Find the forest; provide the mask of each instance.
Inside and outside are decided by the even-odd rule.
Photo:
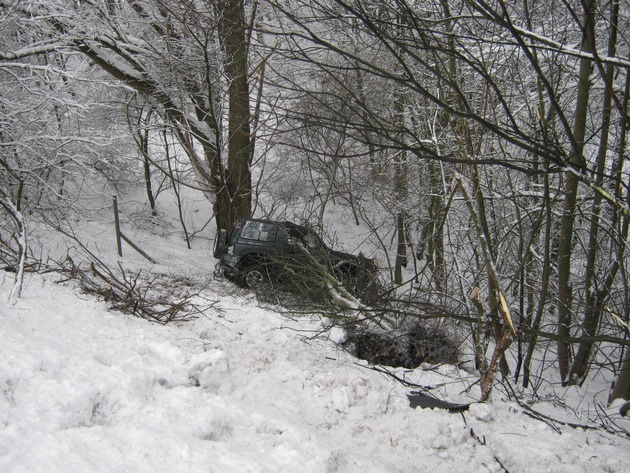
[[[168,194],[177,200],[184,244],[233,226],[238,217],[253,216],[311,224],[327,242],[336,243],[334,229],[341,225],[356,227],[361,251],[378,264],[380,287],[376,302],[357,305],[365,317],[404,323],[411,319],[437,324],[470,346],[481,377],[482,397],[489,397],[496,375],[533,392],[546,383],[580,386],[598,377],[610,385],[609,401],[630,398],[630,260],[626,252],[630,220],[630,190],[627,131],[630,120],[630,4],[615,0],[0,0],[0,265],[16,276],[12,297],[19,297],[25,271],[79,272],[67,250],[46,248],[51,233],[66,235],[90,257],[76,226],[109,210],[112,195],[143,194],[133,218],[159,225],[162,204]],[[205,199],[208,218],[204,227],[191,227],[186,211],[190,195]],[[344,308],[314,307],[312,311],[340,311]]]

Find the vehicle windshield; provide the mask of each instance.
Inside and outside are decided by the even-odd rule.
[[[245,223],[245,224],[241,232],[241,238],[266,242],[274,242],[276,239],[277,231],[277,227],[275,224],[267,222],[249,221]]]

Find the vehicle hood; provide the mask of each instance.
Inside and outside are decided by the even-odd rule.
[[[330,250],[330,259],[332,264],[334,265],[340,262],[349,261],[353,261],[353,262],[358,260],[358,257],[352,254],[347,253],[334,250]]]

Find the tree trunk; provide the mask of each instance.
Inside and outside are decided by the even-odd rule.
[[[394,281],[395,284],[401,284],[403,279],[402,274],[402,268],[407,266],[407,245],[406,214],[405,210],[407,197],[407,162],[405,149],[401,149],[395,152],[394,163],[394,194],[397,202],[396,217],[397,240]],[[398,84],[394,84],[393,97],[393,111],[394,115],[393,120],[399,130],[405,129],[405,110],[406,100],[403,88]],[[405,138],[402,132],[398,138],[400,142],[399,147],[404,144]],[[397,35],[403,36],[402,28],[397,33]],[[403,21],[399,17],[398,21]]]
[[[549,178],[546,174],[543,179],[544,187],[544,195],[541,212],[544,212],[545,226],[543,246],[542,279],[539,289],[539,296],[538,303],[535,314],[529,328],[530,332],[528,336],[528,345],[527,350],[523,364],[523,387],[527,388],[530,382],[531,374],[531,365],[538,338],[538,334],[543,318],[550,285],[551,271],[551,238],[553,217],[550,199]]]
[[[426,225],[426,230],[423,229],[423,234],[426,233],[427,237],[427,262],[432,274],[433,281],[438,292],[444,294],[447,292],[447,280],[446,267],[444,248],[444,240],[443,223],[445,219],[445,210],[441,172],[439,163],[430,160],[427,164],[429,191],[428,221]]]
[[[569,373],[568,384],[578,384],[587,374],[594,343],[592,339],[596,334],[603,308],[619,267],[617,256],[613,253],[610,257],[614,263],[609,271],[600,290],[594,289],[599,285],[596,280],[598,249],[603,246],[599,233],[601,208],[603,197],[600,192],[595,192],[591,219],[585,277],[585,290],[586,300],[585,313],[582,326],[586,340],[582,340],[579,344],[574,362]],[[602,187],[604,180],[604,174],[606,167],[606,158],[608,151],[608,141],[611,116],[612,88],[614,69],[613,64],[608,64],[606,68],[603,113],[597,162],[596,185]],[[614,2],[611,14],[612,18],[612,25],[608,49],[608,55],[613,58],[616,53],[616,31],[619,3]]]
[[[613,402],[611,401],[618,399],[623,399],[627,400],[630,399],[630,350],[626,349],[624,359],[619,374],[612,391],[609,401]]]
[[[150,166],[149,147],[149,128],[152,110],[149,110],[144,121],[144,127],[142,127],[142,114],[141,112],[138,121],[139,128],[137,132],[138,144],[143,159],[143,163],[145,187],[152,215],[156,216],[157,212],[154,193],[152,187],[151,170]]]
[[[21,294],[23,289],[23,282],[24,272],[27,256],[27,238],[26,227],[22,213],[18,208],[9,198],[7,193],[0,189],[0,207],[4,208],[7,213],[14,222],[17,232],[14,236],[18,246],[17,259],[15,270],[14,286],[10,292],[9,299],[10,304],[14,304]]]
[[[610,397],[609,402],[618,399],[630,399],[630,351],[625,346],[625,355],[622,350],[621,369],[617,376]],[[627,120],[621,120],[620,143],[617,158],[612,167],[615,184],[615,197],[621,202],[624,187],[623,172],[625,157],[625,153],[627,138]],[[613,213],[613,228],[617,228],[619,219],[621,219],[621,228],[619,241],[623,242],[627,241],[628,228],[630,223],[628,216],[619,211]],[[628,103],[630,99],[630,75],[627,75],[624,93],[624,97],[621,114],[625,116],[628,116]],[[626,189],[626,204],[630,203],[630,189]],[[627,339],[630,331],[626,328],[625,334]],[[627,314],[624,321],[628,323]],[[623,244],[619,246],[623,249]],[[625,239],[622,235],[626,235]]]
[[[219,228],[231,229],[238,218],[250,216],[252,205],[251,167],[251,157],[252,140],[250,128],[250,99],[248,79],[248,45],[246,41],[243,0],[221,0],[216,4],[220,14],[219,33],[225,53],[225,69],[228,79],[228,134],[227,180],[224,187],[220,189],[217,198],[215,208]]]
[[[566,382],[569,374],[570,358],[570,346],[568,340],[572,318],[572,295],[570,275],[571,271],[572,244],[579,179],[576,172],[583,167],[583,151],[586,129],[592,60],[587,57],[582,57],[580,63],[577,92],[576,108],[573,131],[573,136],[576,144],[571,154],[569,165],[575,170],[567,173],[565,184],[565,197],[561,221],[560,238],[558,253],[558,334],[559,338],[557,346],[558,354],[558,364],[562,381]],[[593,11],[595,0],[586,0],[585,5],[583,29],[584,33],[581,50],[588,53],[593,52],[594,38]]]

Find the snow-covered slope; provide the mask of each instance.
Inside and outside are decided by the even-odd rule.
[[[6,303],[13,275],[0,272],[0,471],[5,473],[170,472],[365,472],[466,471],[555,472],[630,471],[630,440],[601,430],[583,430],[533,419],[516,404],[502,400],[499,389],[489,404],[475,404],[463,415],[440,410],[410,409],[406,395],[410,389],[348,355],[326,337],[311,338],[319,323],[315,320],[292,318],[260,308],[251,294],[230,292],[227,283],[211,282],[204,294],[210,302],[203,316],[184,324],[163,326],[107,310],[105,304],[82,295],[72,287],[54,283],[55,276],[28,275],[25,295],[12,306]],[[453,367],[427,368],[395,373],[418,385],[445,385],[436,392],[458,401],[474,400],[475,388],[465,394],[476,378]],[[566,419],[566,411],[546,406],[548,414]]]

